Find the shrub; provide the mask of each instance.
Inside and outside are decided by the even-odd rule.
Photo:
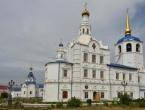
[[[63,102],[57,102],[56,105],[57,108],[63,108]]]
[[[15,107],[23,107],[22,103],[18,100],[16,100],[16,102],[14,104]]]
[[[120,94],[120,98],[119,96],[120,100],[119,102],[121,103],[119,104],[125,105],[129,105],[132,101],[132,100],[128,94],[126,93],[124,94]]]
[[[2,93],[1,94],[1,98],[8,98],[8,93],[4,92]]]
[[[103,104],[104,102],[104,106],[108,107],[109,106],[108,102],[104,101]]]
[[[73,108],[80,107],[82,103],[80,100],[81,99],[78,99],[74,97],[70,99],[67,104],[67,107],[72,107]]]
[[[51,108],[55,108],[56,107],[52,104],[51,103]]]
[[[145,107],[145,100],[143,99],[138,99],[135,101],[139,104],[137,105],[142,108]]]
[[[87,101],[86,101],[89,107],[90,106],[92,105],[92,100],[91,99],[87,99]]]

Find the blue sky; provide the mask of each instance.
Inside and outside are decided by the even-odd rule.
[[[34,68],[34,74],[38,82],[42,82],[44,77],[44,65],[51,59],[55,58],[56,52],[60,39],[62,39],[65,45],[70,41],[78,36],[78,32],[81,18],[81,11],[85,2],[87,2],[91,14],[90,19],[91,24],[92,28],[92,36],[98,40],[102,40],[103,44],[110,46],[111,52],[111,59],[113,59],[114,47],[115,42],[119,39],[124,36],[124,30],[126,9],[129,8],[129,12],[133,36],[138,36],[141,40],[145,41],[145,21],[145,12],[144,14],[145,6],[145,0],[28,0],[0,0],[0,84],[6,84],[11,79],[12,79],[19,83],[24,81],[29,71],[29,66],[32,64]]]

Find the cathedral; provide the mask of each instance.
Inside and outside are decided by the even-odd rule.
[[[111,63],[110,58],[110,52],[109,47],[96,39],[92,36],[91,29],[91,25],[89,21],[90,13],[86,5],[85,5],[82,11],[81,15],[82,17],[78,37],[71,41],[65,46],[60,42],[57,52],[56,59],[45,64],[45,74],[44,85],[43,102],[47,102],[68,101],[71,97],[75,97],[80,99],[85,102],[87,99],[91,99],[92,101],[101,100],[112,100],[117,99],[121,93],[126,93],[133,99],[141,98],[145,98],[145,73],[143,55],[143,41],[138,37],[133,36],[129,20],[129,16],[127,11],[126,17],[126,21],[125,30],[124,36],[115,43],[115,56],[114,61],[116,63]]]

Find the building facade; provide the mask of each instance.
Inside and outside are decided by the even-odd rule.
[[[24,83],[19,86],[18,85],[14,85],[13,89],[12,87],[12,91],[11,93],[13,98],[21,97],[22,98],[33,98],[37,97],[42,98],[43,96],[43,89],[44,85],[42,84],[40,84],[36,83],[36,79],[32,71],[33,69],[34,68],[30,67],[30,71],[29,74],[28,74],[26,79]]]
[[[57,52],[56,59],[45,64],[45,72],[44,91],[43,100],[44,102],[67,101],[72,97],[76,97],[84,101],[88,99],[95,100],[112,100],[118,98],[119,94],[125,92],[130,95],[133,99],[141,98],[145,98],[145,73],[143,61],[143,42],[137,37],[132,36],[131,31],[128,14],[128,12],[126,18],[126,24],[125,35],[119,40],[115,44],[115,63],[110,63],[110,52],[109,48],[100,41],[96,40],[91,33],[91,27],[89,19],[90,13],[85,5],[82,14],[82,18],[80,26],[79,33],[78,37],[71,41],[64,47],[63,43],[60,43]]]

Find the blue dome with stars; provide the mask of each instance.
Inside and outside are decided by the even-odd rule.
[[[131,35],[125,35],[124,37],[119,40],[118,41],[116,44],[119,44],[123,42],[129,41],[133,41],[142,42],[138,37],[135,37]]]

